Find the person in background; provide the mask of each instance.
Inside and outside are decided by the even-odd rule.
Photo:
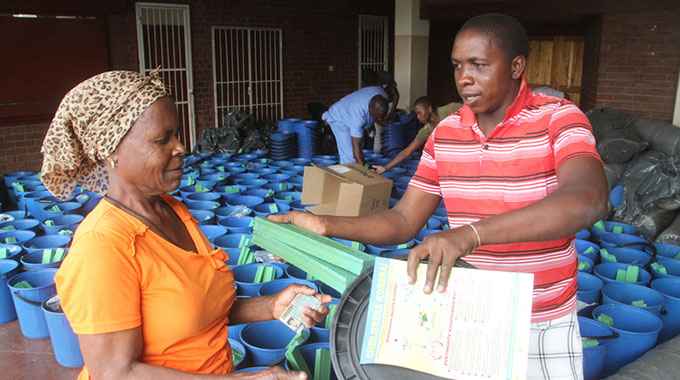
[[[335,137],[341,164],[355,162],[361,165],[365,164],[362,147],[364,133],[375,123],[382,124],[388,112],[387,96],[383,88],[379,86],[370,86],[362,88],[347,95],[334,104],[322,115],[322,119],[329,124]]]
[[[425,124],[418,132],[414,140],[404,149],[397,154],[390,162],[383,166],[379,165],[374,166],[374,170],[380,175],[401,163],[409,157],[415,152],[420,150],[424,145],[432,132],[439,122],[449,115],[458,111],[463,105],[456,102],[452,102],[443,106],[439,107],[434,106],[432,102],[426,95],[417,99],[414,104],[414,110],[420,123]]]
[[[383,70],[379,70],[376,74],[376,81],[377,85],[383,88],[387,95],[387,101],[389,105],[389,110],[384,119],[384,123],[388,123],[392,122],[395,116],[397,107],[399,101],[400,95],[397,88],[397,84],[389,73]],[[381,153],[382,143],[381,139],[382,135],[383,123],[374,123],[371,127],[368,132],[369,137],[373,138],[373,153]]]
[[[564,98],[562,99],[570,100],[570,98],[569,94],[552,88],[550,87],[542,86],[532,90],[532,93],[537,94],[542,94],[559,98]]]
[[[269,217],[271,221],[292,223],[317,233],[379,246],[402,243],[414,238],[443,199],[451,229],[429,235],[408,255],[408,274],[410,283],[415,283],[416,268],[422,259],[429,258],[423,292],[445,291],[454,262],[461,258],[481,269],[533,273],[534,282],[527,379],[583,379],[582,350],[576,311],[578,261],[573,234],[606,216],[608,195],[602,162],[595,148],[595,141],[588,118],[571,101],[531,94],[524,76],[529,49],[528,36],[522,25],[513,17],[497,14],[488,14],[470,18],[457,33],[451,55],[455,84],[464,104],[460,111],[449,116],[439,123],[425,145],[419,166],[402,198],[394,208],[362,217],[320,216],[297,211]]]
[[[180,122],[175,104],[155,71],[147,76],[127,71],[112,71],[97,75],[79,84],[64,97],[49,128],[43,144],[42,180],[50,192],[60,199],[68,199],[77,184],[106,196],[82,222],[76,232],[69,253],[54,278],[63,309],[78,339],[85,365],[78,379],[195,379],[204,374],[216,379],[243,378],[247,376],[264,379],[304,379],[307,375],[275,367],[247,375],[235,375],[227,325],[277,319],[297,294],[315,295],[313,288],[292,285],[272,296],[236,299],[233,274],[225,262],[228,258],[223,250],[213,248],[186,207],[170,195],[180,184],[185,148],[178,138]],[[329,308],[321,305],[316,311],[308,308],[302,314],[308,328],[322,320]],[[331,296],[315,294],[321,302],[331,302]]]

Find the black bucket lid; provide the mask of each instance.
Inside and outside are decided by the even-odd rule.
[[[387,379],[392,380],[423,380],[444,379],[429,374],[401,367],[377,364],[363,364],[359,363],[368,308],[373,274],[373,267],[355,279],[353,283],[345,290],[336,310],[330,333],[330,345],[332,365],[338,379],[377,380]],[[454,267],[477,269],[472,265],[460,259],[455,262]],[[392,258],[405,260],[408,254]]]

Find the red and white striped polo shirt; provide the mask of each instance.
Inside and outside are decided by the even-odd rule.
[[[442,196],[446,206],[449,222],[452,228],[474,222],[489,216],[526,206],[545,197],[558,188],[556,173],[561,164],[573,157],[588,156],[601,160],[595,148],[595,141],[588,118],[573,104],[563,99],[531,93],[523,79],[518,96],[506,112],[506,118],[486,137],[478,127],[475,114],[466,106],[440,122],[426,143],[418,169],[409,185],[426,192]],[[577,286],[577,252],[573,246],[573,235],[558,240],[481,246],[465,260],[482,269],[534,273],[534,285],[532,322],[546,321],[568,314],[575,307]]]

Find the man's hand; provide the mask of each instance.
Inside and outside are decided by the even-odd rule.
[[[429,257],[425,285],[423,289],[425,293],[431,293],[434,287],[434,283],[438,270],[441,271],[437,288],[438,293],[446,290],[450,273],[457,259],[472,253],[477,247],[477,238],[473,229],[468,226],[462,226],[451,230],[439,232],[426,236],[422,243],[411,250],[408,257],[408,263],[407,270],[409,277],[409,281],[412,285],[416,280],[416,270],[421,260]]]
[[[297,294],[314,295],[322,304],[331,302],[333,298],[329,295],[327,295],[316,293],[315,290],[307,286],[300,284],[292,284],[273,296],[272,299],[270,309],[274,318],[278,320]],[[329,309],[327,306],[321,305],[318,309],[314,310],[308,307],[303,311],[301,316],[306,328],[311,328],[317,323],[322,321],[328,313]]]
[[[380,165],[373,165],[373,170],[379,175],[383,174],[386,171],[384,166]]]
[[[321,235],[326,236],[328,235],[328,228],[321,217],[307,212],[297,211],[296,210],[283,214],[268,215],[268,220],[278,223],[289,223],[306,229]]]
[[[251,379],[264,380],[302,380],[307,379],[307,374],[303,372],[291,371],[287,371],[282,367],[278,366],[274,366],[263,370],[248,373],[246,372],[225,376],[225,379],[240,379],[247,380]]]

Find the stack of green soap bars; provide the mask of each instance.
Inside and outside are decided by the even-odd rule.
[[[256,245],[271,252],[308,273],[312,277],[320,280],[341,293],[361,274],[372,267],[375,257],[331,239],[290,224],[273,223],[262,217],[256,217],[252,242]]]

